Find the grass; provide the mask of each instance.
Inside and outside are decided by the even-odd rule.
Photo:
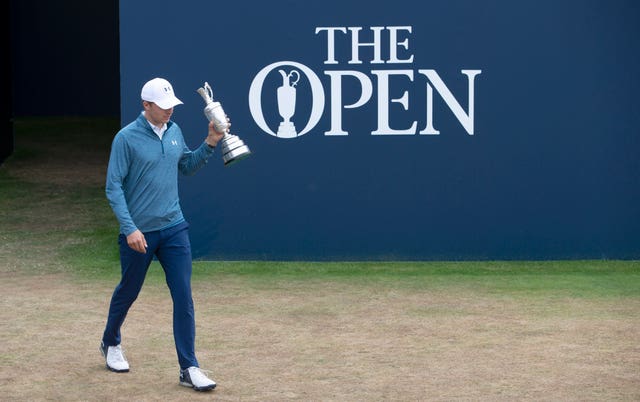
[[[318,400],[328,401],[419,400],[557,400],[640,400],[640,352],[635,334],[640,333],[640,261],[575,261],[448,261],[350,262],[194,261],[193,283],[198,329],[197,347],[200,364],[215,370],[217,400],[252,401]],[[176,366],[171,326],[171,303],[160,266],[154,263],[138,300],[129,313],[123,332],[132,373],[117,376],[105,370],[97,349],[111,292],[119,277],[116,223],[104,195],[104,180],[110,141],[119,126],[115,119],[50,118],[16,120],[16,151],[0,168],[0,344],[0,386],[4,400],[114,400],[116,394],[127,400],[189,400],[211,398],[209,394],[195,394],[177,385]]]
[[[446,262],[299,262],[244,261],[240,262],[195,262],[194,267],[194,276],[197,280],[228,275],[241,276],[256,284],[263,283],[266,287],[278,282],[295,281],[327,281],[415,289],[436,289],[440,288],[461,289],[472,289],[492,294],[504,294],[525,296],[550,295],[588,298],[595,297],[640,297],[640,264],[636,261],[549,261],[527,262],[518,261]]]
[[[102,249],[97,243],[113,237],[114,232],[113,219],[104,195],[103,176],[108,156],[109,140],[117,126],[117,122],[113,119],[54,118],[50,119],[18,119],[15,123],[16,150],[0,168],[0,241],[0,257],[5,263],[0,266],[0,272],[5,271],[28,273],[59,272],[82,272],[87,266],[82,254],[90,254],[99,257]],[[101,259],[97,257],[89,267],[96,263],[105,269],[113,263],[113,252]]]

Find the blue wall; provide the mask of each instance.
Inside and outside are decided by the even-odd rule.
[[[225,168],[218,153],[198,175],[181,179],[181,203],[191,227],[194,257],[210,259],[302,259],[306,260],[640,258],[640,79],[640,3],[633,1],[474,1],[356,1],[186,2],[154,1],[120,2],[121,116],[124,125],[141,111],[139,92],[145,81],[157,76],[167,78],[184,104],[175,108],[174,119],[182,128],[188,143],[195,149],[206,135],[205,105],[196,91],[207,80],[232,121],[232,130],[254,151],[252,157]],[[293,121],[298,138],[274,137],[280,122],[276,92],[283,81],[277,70],[300,72]],[[378,31],[381,46],[357,46],[357,58],[352,52],[352,37],[357,30],[360,43],[374,43]],[[360,107],[344,107],[356,103],[365,92]]]

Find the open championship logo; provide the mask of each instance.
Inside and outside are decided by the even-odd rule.
[[[322,115],[324,107],[324,91],[320,80],[314,72],[306,66],[299,63],[288,61],[284,61],[271,64],[261,70],[254,79],[251,85],[249,93],[249,102],[251,113],[257,125],[267,133],[280,138],[292,138],[303,135],[315,127]],[[277,68],[282,77],[283,83],[277,90],[277,97],[278,111],[283,120],[280,125],[277,133],[272,131],[267,124],[264,117],[261,102],[261,95],[263,84],[268,74]],[[310,118],[307,124],[298,134],[294,125],[290,120],[295,113],[296,99],[296,85],[300,78],[300,73],[294,69],[288,73],[278,67],[291,66],[302,71],[309,81],[313,99]]]
[[[481,74],[481,70],[462,69],[461,73],[467,77],[467,91],[468,107],[464,109],[436,71],[432,69],[418,69],[416,75],[414,69],[374,69],[369,72],[376,77],[377,89],[377,126],[370,135],[437,135],[441,132],[434,127],[433,91],[435,90],[468,134],[474,135],[475,90],[474,83],[476,75]],[[264,132],[279,138],[295,138],[303,135],[315,128],[324,113],[325,105],[325,92],[321,80],[313,70],[304,64],[293,61],[280,61],[268,65],[260,70],[252,81],[249,92],[249,103],[250,111],[255,122]],[[409,50],[409,37],[399,42],[399,36],[412,34],[412,26],[390,26],[388,27],[370,27],[374,37],[373,42],[367,43],[360,42],[359,34],[363,27],[316,27],[315,34],[326,33],[327,39],[327,58],[324,62],[325,66],[340,64],[336,57],[336,40],[343,38],[339,34],[350,35],[351,58],[346,64],[358,65],[363,63],[360,59],[360,47],[373,47],[373,56],[369,64],[413,64],[414,54],[406,54]],[[345,136],[350,134],[343,129],[342,118],[343,109],[353,109],[361,107],[369,102],[374,92],[374,86],[370,76],[358,70],[325,70],[324,74],[330,77],[330,129],[324,132],[324,136]],[[399,104],[406,112],[410,109],[408,92],[404,91],[400,98],[390,98],[391,81],[396,82],[401,78],[412,82],[417,75],[424,76],[426,103],[422,128],[418,131],[418,121],[413,121],[409,127],[401,128],[391,127],[390,116],[390,107],[394,104]],[[265,119],[262,102],[262,95],[266,80],[274,77],[282,81],[276,91],[277,111],[281,120],[276,131],[272,130]],[[308,121],[299,132],[291,120],[296,113],[298,83],[303,76],[308,81],[311,94],[311,108]],[[343,104],[343,83],[346,77],[357,80],[360,86],[359,100],[350,104]],[[388,59],[382,60],[382,32],[388,33]]]

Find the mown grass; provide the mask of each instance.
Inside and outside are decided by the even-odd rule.
[[[120,274],[116,241],[118,227],[105,198],[102,171],[106,168],[110,141],[118,127],[116,119],[41,118],[17,120],[15,125],[16,151],[0,168],[0,260],[0,272],[38,273],[43,272],[65,272],[81,278],[114,280]],[[568,261],[413,261],[391,262],[379,261],[351,262],[213,261],[195,261],[194,266],[194,282],[232,276],[244,278],[257,286],[269,286],[286,281],[341,281],[356,284],[382,286],[398,286],[416,289],[448,287],[479,290],[489,293],[527,295],[543,294],[576,297],[640,297],[640,261],[572,260]],[[149,275],[151,281],[162,280],[162,270],[155,263]]]
[[[81,255],[99,255],[106,238],[112,238],[115,230],[113,218],[105,199],[101,166],[105,166],[108,156],[110,140],[118,126],[116,119],[98,118],[28,118],[15,120],[15,138],[16,146],[14,152],[0,167],[0,272],[32,273],[63,272],[76,273],[88,269]],[[104,269],[111,268],[115,254],[111,251],[105,258],[96,258],[91,265],[96,264]]]
[[[449,288],[453,290],[512,295],[527,296],[542,295],[564,297],[640,297],[640,263],[636,261],[590,261],[476,261],[454,262],[433,261],[419,262],[281,262],[274,261],[212,262],[196,262],[194,266],[194,278],[208,278],[227,275],[241,276],[255,284],[270,286],[277,282],[317,281],[342,282],[379,287],[389,287],[419,290]]]

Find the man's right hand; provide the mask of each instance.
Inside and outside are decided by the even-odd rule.
[[[127,236],[127,242],[130,248],[138,252],[145,254],[147,247],[147,243],[144,236],[140,230],[137,230]]]

